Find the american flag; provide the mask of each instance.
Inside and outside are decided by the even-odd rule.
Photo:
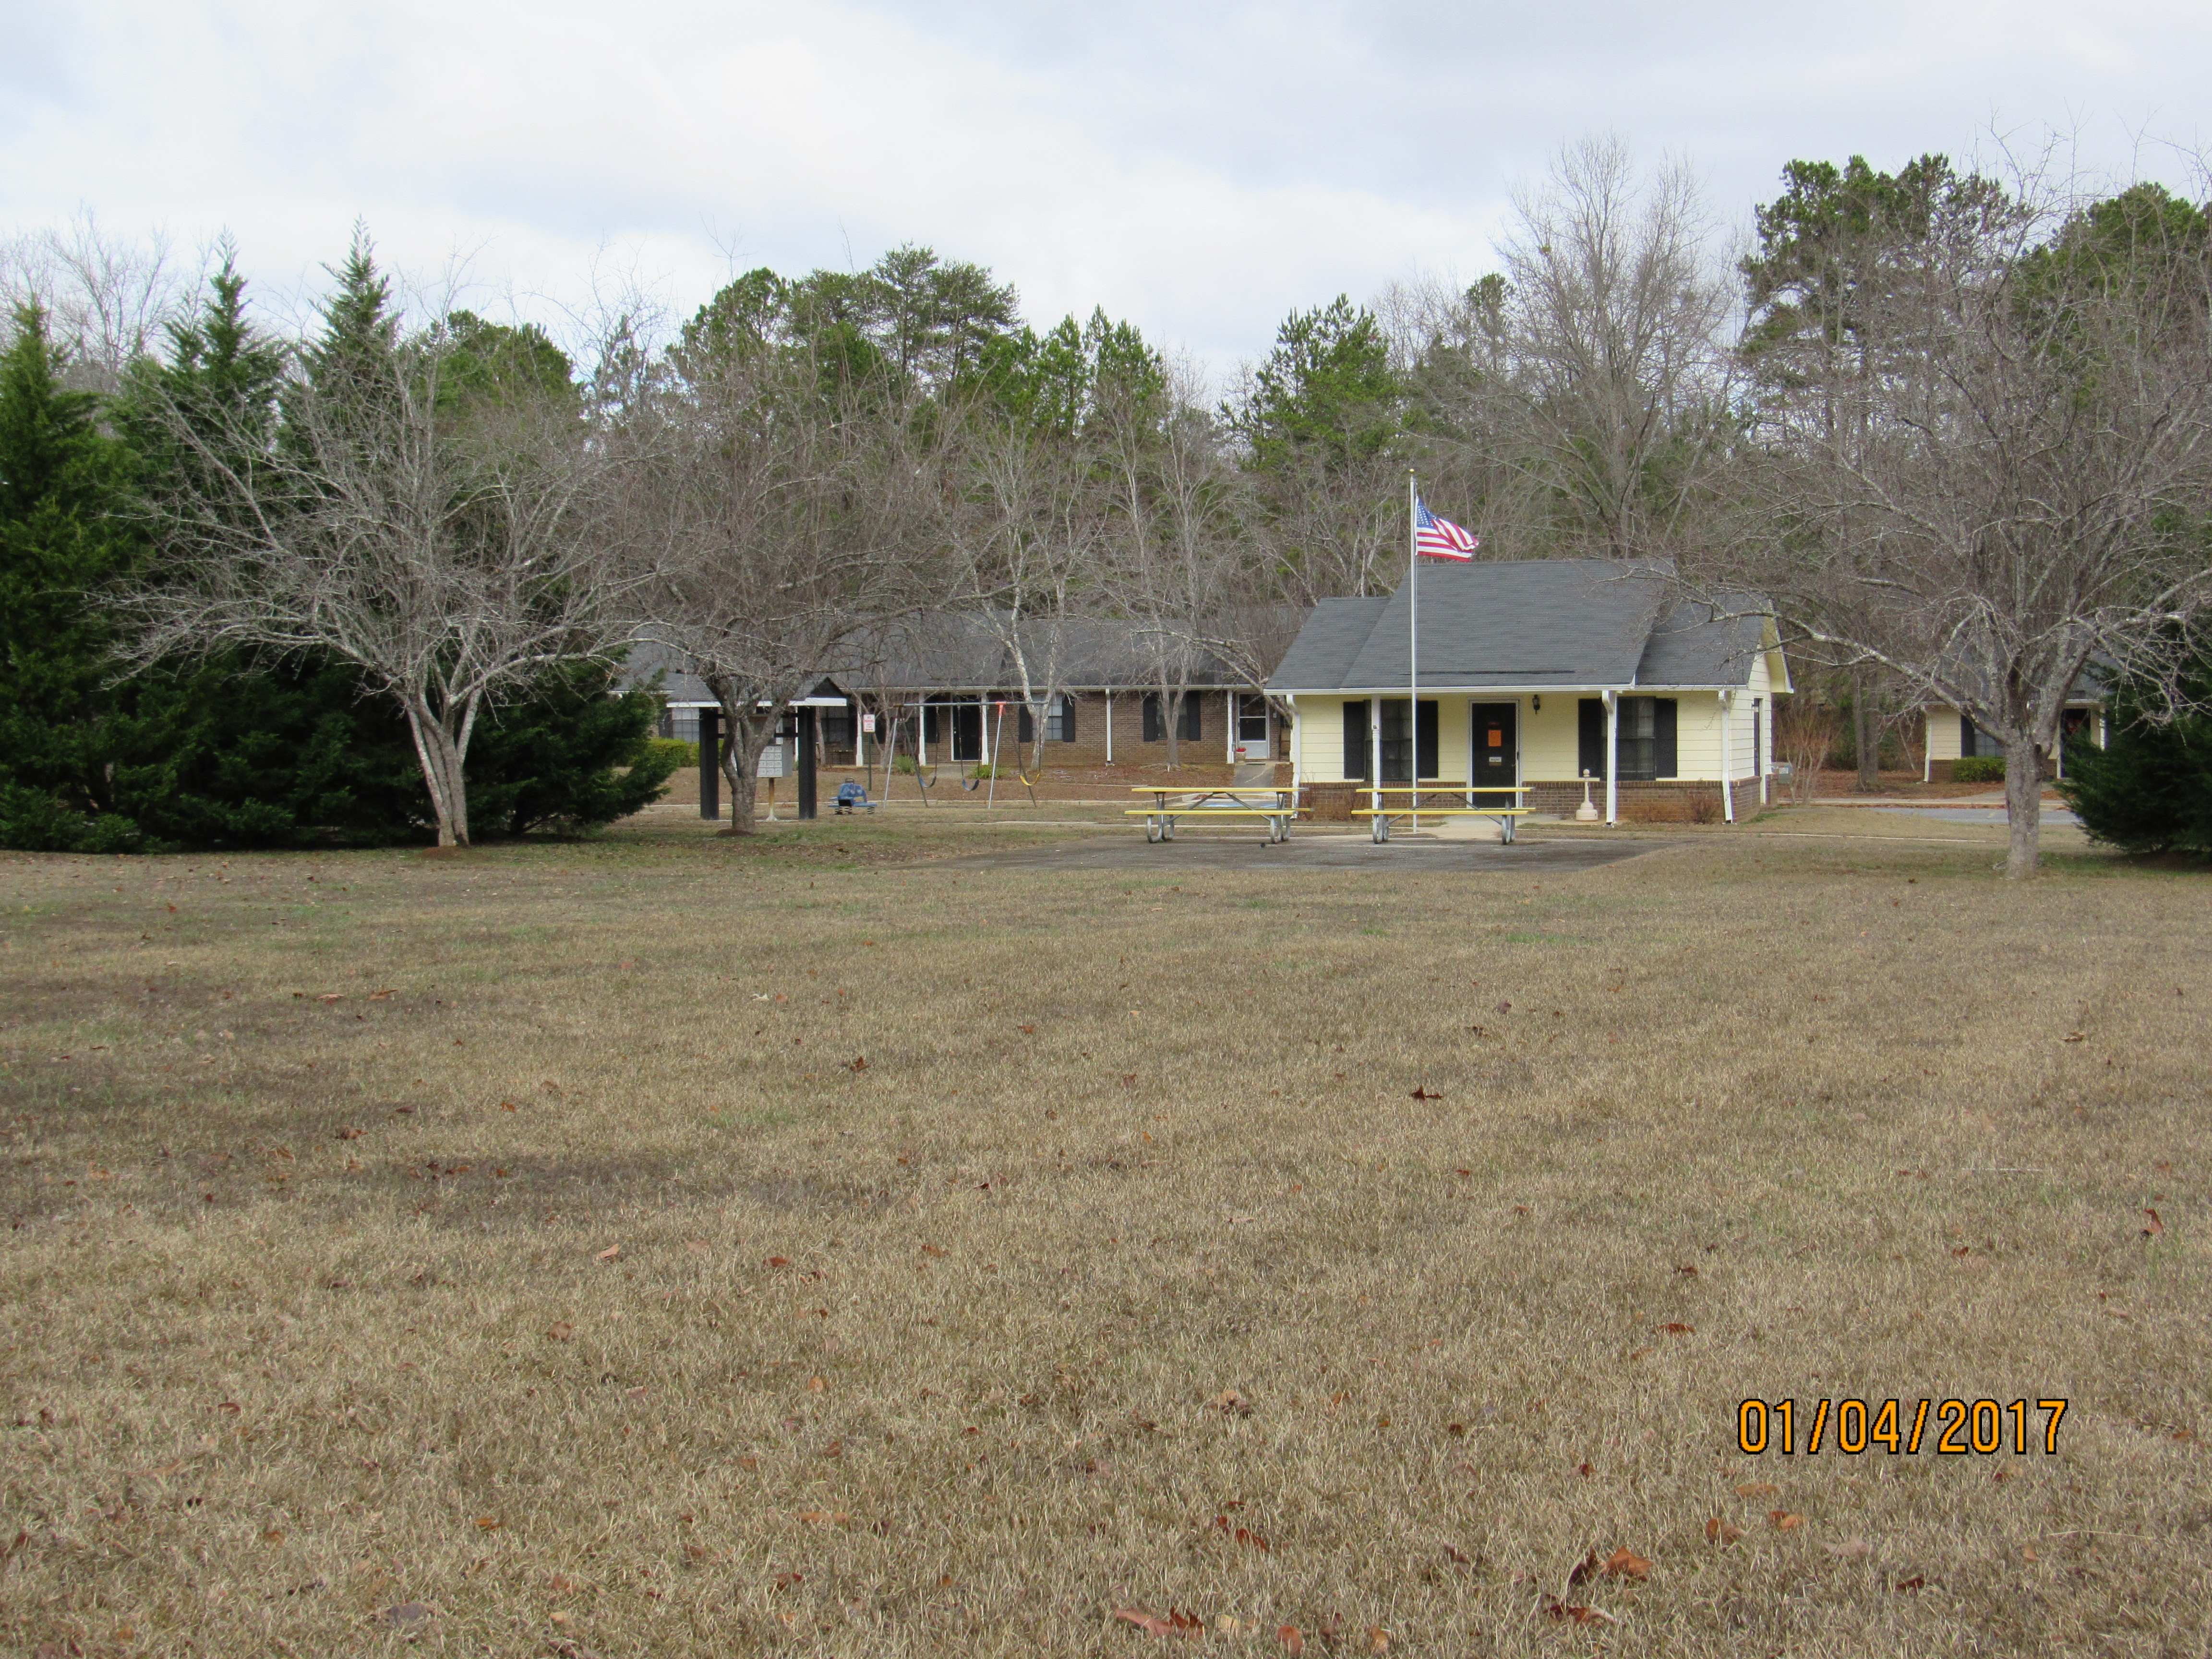
[[[1462,561],[1470,560],[1480,540],[1455,523],[1435,517],[1417,496],[1415,507],[1415,551],[1421,556]]]

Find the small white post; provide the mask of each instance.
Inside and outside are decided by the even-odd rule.
[[[1105,692],[1105,763],[1110,766],[1113,763],[1113,727],[1114,691],[1109,686]]]

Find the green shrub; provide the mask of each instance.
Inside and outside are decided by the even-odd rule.
[[[695,741],[656,738],[647,739],[642,748],[641,757],[654,763],[668,763],[671,773],[695,768],[699,764],[699,744]]]
[[[1953,763],[1952,775],[1954,781],[1981,783],[2001,782],[2005,779],[2006,765],[2003,757],[1962,757]]]
[[[912,755],[899,755],[894,757],[891,769],[893,772],[903,775],[912,775],[916,770],[916,760]]]
[[[2066,776],[2057,787],[2092,839],[2135,853],[2178,852],[2200,858],[2212,857],[2212,713],[2195,712],[2212,706],[2212,649],[2200,651],[2185,674],[2184,689],[2194,709],[2178,717],[2161,719],[2163,700],[2155,684],[2120,682],[2108,711],[2108,747],[2101,749],[2078,738],[2067,744],[2064,753]]]

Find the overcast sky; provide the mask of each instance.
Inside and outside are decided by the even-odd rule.
[[[855,0],[851,3],[314,0],[82,0],[12,3],[0,63],[0,226],[39,227],[90,206],[114,230],[162,227],[188,249],[227,228],[270,295],[307,290],[363,218],[390,265],[428,277],[463,260],[486,308],[546,315],[635,278],[687,313],[735,270],[860,266],[905,240],[991,265],[1041,324],[1097,305],[1219,368],[1263,352],[1285,313],[1420,271],[1469,279],[1488,269],[1513,188],[1538,177],[1561,142],[1612,130],[1649,160],[1677,155],[1699,170],[1717,216],[1743,224],[1787,159],[1863,154],[1885,167],[1931,149],[1964,158],[2064,131],[2092,169],[2189,181],[2173,151],[2212,142],[2204,65],[2212,59],[2212,5],[2145,0],[1872,1],[1846,9],[1724,3],[1486,4],[1419,0],[1297,5],[1133,0],[1081,6],[994,0]]]

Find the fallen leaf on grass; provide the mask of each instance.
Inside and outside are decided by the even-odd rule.
[[[1893,1588],[1898,1592],[1916,1591],[1924,1588],[1925,1583],[1924,1576],[1916,1575],[1909,1578],[1899,1581]]]
[[[396,994],[395,988],[386,988],[375,990],[369,994],[369,1000],[391,1000]]]
[[[596,1254],[595,1260],[603,1261],[611,1261],[618,1257],[621,1253],[621,1247],[617,1243]]]
[[[500,1529],[503,1523],[498,1517],[488,1516],[476,1517],[475,1524],[480,1529],[487,1531]]]
[[[1546,1611],[1552,1619],[1583,1625],[1596,1623],[1618,1623],[1614,1617],[1601,1609],[1587,1606],[1566,1603],[1556,1599],[1549,1599],[1546,1604]]]
[[[1226,1389],[1208,1401],[1208,1404],[1225,1414],[1249,1417],[1255,1409],[1251,1403],[1235,1389]]]
[[[412,1601],[396,1604],[387,1607],[380,1616],[383,1622],[394,1628],[410,1628],[427,1623],[434,1615],[434,1609],[428,1605]]]
[[[2148,1224],[2142,1231],[2142,1237],[2148,1238],[2160,1236],[2165,1230],[2155,1209],[2144,1208],[2142,1213],[2148,1219]]]
[[[1568,1588],[1571,1589],[1596,1576],[1601,1570],[1601,1565],[1595,1551],[1590,1549],[1582,1562],[1571,1571],[1567,1582]]]
[[[810,1377],[807,1386],[810,1391],[823,1392],[829,1389],[830,1383],[824,1376],[817,1374]]]
[[[1471,1565],[1471,1558],[1454,1546],[1448,1544],[1443,1547],[1443,1553],[1447,1559],[1457,1565]]]
[[[1826,1553],[1840,1560],[1859,1560],[1866,1559],[1870,1553],[1870,1545],[1862,1537],[1855,1537],[1839,1543],[1828,1543],[1821,1546]]]
[[[1294,1659],[1304,1653],[1304,1643],[1302,1632],[1296,1626],[1284,1625],[1279,1626],[1276,1634],[1278,1644]]]
[[[1637,1555],[1624,1547],[1620,1547],[1602,1564],[1602,1571],[1609,1576],[1631,1577],[1641,1581],[1649,1577],[1652,1564],[1649,1559]]]
[[[1738,1485],[1735,1489],[1738,1496],[1746,1498],[1760,1497],[1771,1495],[1778,1490],[1774,1484],[1765,1482],[1749,1482]]]
[[[849,1063],[849,1069],[856,1073],[865,1072],[868,1068],[868,1063],[865,1055],[860,1055]]]
[[[1203,1629],[1203,1622],[1194,1615],[1172,1609],[1166,1618],[1152,1615],[1137,1607],[1115,1609],[1113,1617],[1131,1624],[1148,1635],[1189,1637]]]
[[[1801,1528],[1804,1523],[1802,1515],[1777,1509],[1769,1512],[1770,1520],[1778,1530],[1790,1531]]]
[[[1389,1638],[1387,1631],[1380,1627],[1368,1627],[1366,1633],[1368,1651],[1379,1654],[1387,1651],[1389,1644]]]
[[[563,1321],[556,1321],[548,1328],[546,1334],[550,1339],[558,1341],[565,1341],[573,1339],[576,1333],[576,1328],[572,1323]]]
[[[1441,1099],[1444,1097],[1440,1092],[1427,1091],[1425,1085],[1417,1085],[1416,1089],[1410,1093],[1410,1098],[1421,1101]]]
[[[348,1141],[362,1138],[365,1132],[356,1127],[346,1127],[336,1131],[335,1138],[343,1141]]]
[[[1738,1541],[1743,1535],[1740,1529],[1717,1516],[1709,1518],[1705,1525],[1705,1534],[1708,1541],[1726,1545]]]
[[[780,1268],[791,1267],[792,1263],[789,1258],[775,1255],[772,1255],[765,1259],[765,1265],[770,1268]]]
[[[1670,1322],[1654,1328],[1658,1331],[1673,1335],[1684,1335],[1694,1334],[1695,1328],[1690,1324],[1676,1322]]]

